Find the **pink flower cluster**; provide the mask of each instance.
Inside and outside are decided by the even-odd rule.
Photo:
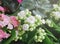
[[[18,21],[15,16],[8,16],[2,13],[1,15],[0,13],[0,28],[4,28],[3,27],[7,26],[8,29],[12,29],[16,27],[18,27],[19,22]],[[0,6],[0,11],[4,11],[4,8]]]
[[[8,34],[2,30],[2,28],[7,27],[7,29],[12,29],[18,27],[19,23],[15,16],[10,16],[6,15],[3,13],[1,14],[0,12],[0,41],[1,41],[5,38],[7,38],[11,35],[9,34]],[[0,6],[0,11],[3,12],[4,10],[4,8]]]
[[[0,28],[2,28],[6,26],[7,26],[8,29],[12,29],[16,27],[18,27],[19,22],[18,21],[15,16],[10,16],[10,17],[6,15],[2,14],[0,14]]]
[[[11,35],[9,34],[8,34],[1,29],[0,30],[0,41],[1,41],[5,38],[7,38]]]

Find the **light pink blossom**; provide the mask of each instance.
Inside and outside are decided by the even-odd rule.
[[[0,27],[4,27],[4,26],[8,25],[9,21],[9,17],[7,15],[1,14],[0,15]]]
[[[0,41],[5,38],[7,38],[11,35],[9,34],[8,34],[1,29],[0,30]]]
[[[2,11],[3,13],[4,9],[1,5],[0,7],[0,11]]]

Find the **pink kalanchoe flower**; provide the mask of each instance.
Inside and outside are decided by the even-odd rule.
[[[11,16],[11,18],[10,16],[11,22],[14,27],[18,27],[19,23],[15,16]]]
[[[1,5],[0,7],[0,11],[4,12],[4,9]]]
[[[11,35],[9,34],[8,34],[1,29],[0,30],[0,41],[5,38],[7,38]]]
[[[4,27],[4,26],[8,25],[9,21],[9,17],[7,15],[1,14],[0,15],[0,27]]]
[[[19,4],[20,3],[21,4],[23,0],[17,0]]]

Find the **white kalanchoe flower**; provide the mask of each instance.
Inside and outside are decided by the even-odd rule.
[[[54,9],[55,8],[58,8],[58,5],[57,4],[53,4]]]
[[[26,16],[26,12],[24,11],[22,11],[18,13],[18,15],[20,18],[24,18]]]
[[[29,9],[26,9],[26,14],[31,14],[31,10],[30,12]]]
[[[29,25],[27,24],[23,24],[23,28],[22,26],[23,30],[28,30],[29,29]]]
[[[35,17],[33,16],[31,16],[27,18],[26,21],[27,22],[31,24],[34,24],[35,22]]]
[[[41,19],[42,18],[41,15],[36,15],[35,16],[37,19]]]
[[[51,27],[53,27],[53,24],[51,20],[47,19],[46,22],[47,25]]]
[[[43,19],[41,20],[42,24],[45,24],[45,20]]]
[[[56,9],[58,9],[60,12],[60,6],[56,4],[53,4],[53,8]]]
[[[54,17],[59,19],[60,17],[60,12],[58,11],[54,12],[52,12]]]
[[[51,22],[48,18],[46,21],[47,24],[51,24]]]

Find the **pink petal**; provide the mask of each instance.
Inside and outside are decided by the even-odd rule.
[[[9,22],[9,17],[7,15],[1,14],[0,17],[1,21],[2,19],[3,26],[6,26]]]
[[[12,23],[14,27],[17,27],[19,24],[18,20],[14,17],[16,16],[11,16],[10,18]]]
[[[17,3],[22,3],[23,0],[16,0],[19,2]]]
[[[3,26],[3,24],[1,20],[0,22],[0,28],[4,27]]]
[[[11,35],[9,34],[8,34],[1,29],[0,30],[0,39],[7,38]]]
[[[4,9],[1,5],[0,7],[0,11],[4,11]]]

